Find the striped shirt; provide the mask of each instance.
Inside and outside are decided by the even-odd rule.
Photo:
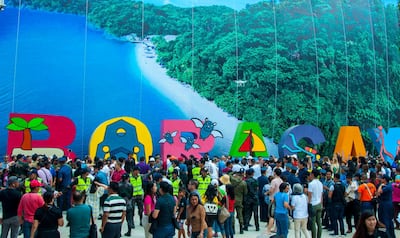
[[[112,194],[108,196],[109,197],[105,200],[104,207],[104,212],[108,212],[109,214],[107,222],[110,223],[118,223],[122,222],[122,215],[126,210],[126,203],[124,199],[117,194]]]

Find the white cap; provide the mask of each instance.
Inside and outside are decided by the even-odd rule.
[[[212,179],[211,181],[211,185],[216,186],[217,185],[218,187],[219,183],[217,179]]]
[[[149,162],[155,162],[155,158],[153,157],[152,156],[149,160]]]

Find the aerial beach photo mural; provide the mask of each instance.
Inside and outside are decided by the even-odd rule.
[[[23,127],[12,127],[14,117],[24,117],[27,126],[32,119],[59,116],[66,123],[73,137],[58,154],[71,150],[76,156],[95,155],[99,145],[105,141],[106,124],[129,122],[118,135],[126,134],[130,125],[136,126],[137,141],[144,146],[151,144],[151,149],[141,155],[164,153],[168,143],[160,143],[167,133],[180,144],[183,154],[229,154],[239,125],[244,122],[255,122],[260,130],[253,129],[264,143],[259,152],[278,155],[278,144],[287,129],[297,125],[313,125],[325,136],[323,143],[313,144],[312,140],[300,142],[320,153],[332,155],[342,126],[358,126],[367,151],[374,152],[374,134],[367,131],[382,125],[389,134],[389,128],[398,128],[400,119],[400,94],[399,15],[398,2],[391,0],[356,0],[352,1],[338,0],[323,1],[313,0],[292,1],[222,0],[209,1],[191,0],[148,0],[142,1],[120,0],[58,0],[5,0],[5,10],[0,12],[0,124],[4,129],[0,131],[0,152],[7,153],[10,133],[19,133],[21,139]],[[124,148],[109,148],[100,150],[102,156],[146,150],[128,143]],[[34,122],[31,130],[33,142],[52,139],[49,130],[36,130]],[[212,128],[208,138],[200,138],[201,128],[209,121]],[[180,122],[187,130],[173,133]],[[187,137],[190,127],[199,131]],[[148,130],[143,142],[139,134]],[[188,145],[188,139],[198,140]],[[254,135],[246,126],[246,133]]]

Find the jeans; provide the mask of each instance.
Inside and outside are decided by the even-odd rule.
[[[312,206],[313,212],[313,216],[311,216],[312,220],[311,228],[312,234],[312,238],[321,238],[322,232],[322,222],[321,218],[322,210],[322,204],[318,204],[314,206]],[[315,228],[315,223],[318,226],[316,227]]]
[[[167,224],[169,225],[158,227],[157,230],[154,232],[153,237],[154,238],[171,238],[175,236],[175,229],[172,224]]]
[[[332,227],[334,231],[334,234],[336,235],[340,234],[338,232],[338,223],[339,221],[340,231],[341,235],[345,235],[344,230],[344,223],[343,219],[344,213],[344,205],[339,204],[334,204],[333,207],[333,211],[335,211],[331,213],[332,221]]]
[[[7,238],[8,236],[9,231],[11,228],[11,238],[18,238],[19,224],[18,216],[14,216],[3,220],[2,228],[1,233],[1,238]]]
[[[235,218],[234,217],[234,212],[231,212],[230,215],[230,217],[228,217],[224,224],[226,238],[233,238],[234,233],[233,230],[232,222],[233,222]]]
[[[24,221],[23,224],[23,232],[24,238],[30,238],[31,233],[31,229],[33,224],[27,221]]]
[[[216,232],[220,232],[224,237],[225,233],[225,230],[224,223],[219,223],[218,219],[216,219],[213,225],[213,230]]]
[[[374,207],[372,203],[373,202],[361,202],[361,214],[362,214],[367,211],[371,211],[374,215],[375,214],[374,211]]]
[[[391,200],[387,201],[380,201],[378,211],[378,215],[379,221],[383,223],[386,227],[386,233],[388,236],[388,238],[395,238],[394,225],[393,221],[394,213],[393,205]]]
[[[285,214],[275,213],[275,215],[274,217],[276,222],[277,230],[277,234],[275,234],[279,237],[287,238],[288,234],[289,224],[289,219],[287,214]]]

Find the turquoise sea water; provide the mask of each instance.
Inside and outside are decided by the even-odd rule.
[[[89,29],[87,33],[86,54],[85,57],[85,18],[80,16],[34,11],[25,9],[21,10],[17,50],[17,24],[18,10],[14,8],[6,8],[0,15],[0,126],[4,128],[8,124],[9,112],[47,114],[66,116],[73,120],[77,128],[76,140],[70,147],[80,156],[86,154],[90,137],[95,128],[103,122],[114,117],[125,116],[133,117],[143,122],[149,129],[153,137],[154,149],[157,153],[159,149],[156,142],[160,139],[160,127],[162,119],[187,119],[178,107],[147,83],[146,78],[141,77],[141,72],[137,65],[134,53],[134,44],[108,39],[104,36],[102,32]],[[7,130],[0,128],[0,153],[5,153],[7,140]],[[86,69],[84,64],[86,56]]]

